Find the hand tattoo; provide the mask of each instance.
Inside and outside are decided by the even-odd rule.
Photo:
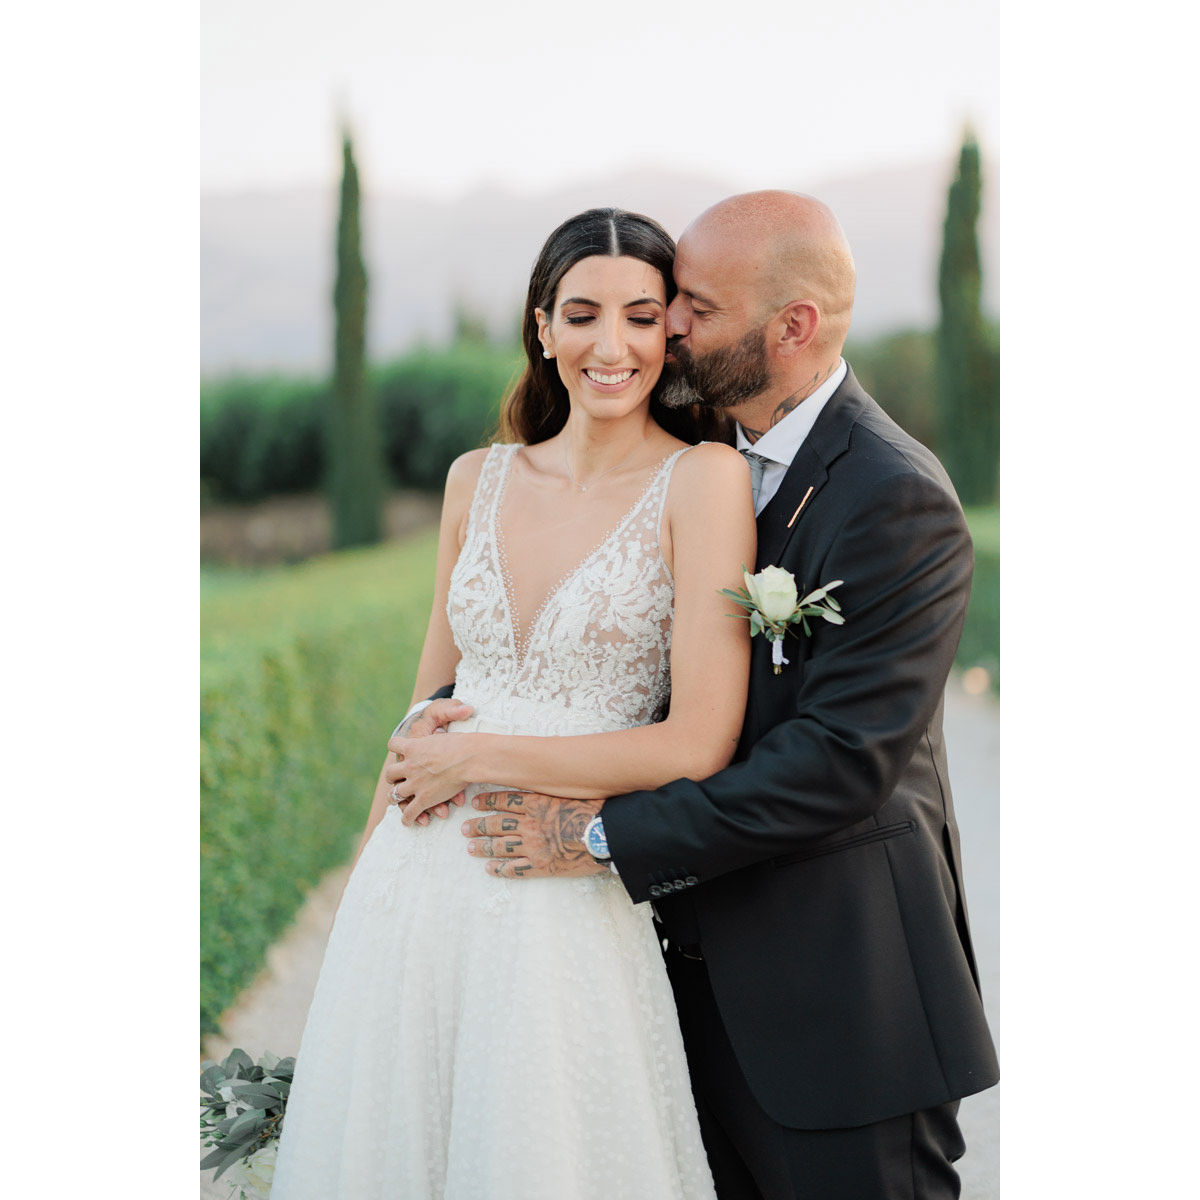
[[[531,792],[523,793],[515,791],[483,794],[475,800],[476,807],[504,813],[498,825],[502,833],[512,835],[504,838],[481,836],[472,851],[478,856],[492,859],[485,867],[490,873],[506,877],[541,876],[579,876],[599,873],[605,868],[594,861],[584,848],[583,835],[588,823],[600,809],[602,801],[566,799]],[[465,824],[463,831],[467,836],[483,834],[482,822]]]

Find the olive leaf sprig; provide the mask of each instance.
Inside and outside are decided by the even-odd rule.
[[[200,1162],[201,1169],[217,1168],[214,1180],[231,1166],[268,1146],[279,1137],[294,1072],[295,1058],[289,1057],[281,1060],[267,1052],[256,1065],[242,1049],[233,1049],[222,1063],[205,1061],[200,1080],[202,1094],[200,1122],[202,1143],[215,1149]]]
[[[780,674],[782,665],[790,661],[783,656],[783,639],[788,632],[800,636],[794,626],[799,625],[806,636],[811,636],[808,617],[819,618],[838,626],[845,623],[840,604],[830,593],[845,581],[836,580],[821,586],[801,597],[792,573],[775,566],[767,566],[753,576],[742,566],[745,588],[720,589],[720,593],[748,611],[744,614],[729,614],[739,619],[749,619],[752,636],[760,633],[772,644],[773,673]]]

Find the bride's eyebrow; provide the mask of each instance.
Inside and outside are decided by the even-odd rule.
[[[602,307],[601,302],[581,297],[572,297],[560,301],[560,305],[579,304],[598,308]],[[653,305],[662,308],[662,303],[655,298],[646,296],[628,302],[622,307],[629,308],[647,305]]]

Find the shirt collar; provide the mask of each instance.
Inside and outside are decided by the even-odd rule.
[[[744,433],[740,424],[736,425],[736,445],[738,450],[751,450],[762,457],[788,467],[817,419],[822,409],[846,377],[849,368],[842,358],[833,373],[822,385],[762,436],[757,442],[751,443]]]

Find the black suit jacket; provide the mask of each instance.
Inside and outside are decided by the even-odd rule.
[[[669,936],[701,945],[724,1024],[753,1094],[772,1119],[794,1128],[846,1128],[929,1107],[982,1090],[999,1077],[981,1002],[962,889],[959,844],[942,737],[943,692],[962,629],[974,563],[970,540],[954,487],[934,456],[895,425],[849,373],[820,415],[758,523],[758,567],[775,564],[792,572],[803,590],[837,579],[845,626],[810,621],[813,637],[786,640],[787,665],[775,676],[766,639],[753,639],[749,703],[737,755],[731,766],[709,778],[611,798],[603,809],[606,834],[623,881],[635,901],[654,899]]]

